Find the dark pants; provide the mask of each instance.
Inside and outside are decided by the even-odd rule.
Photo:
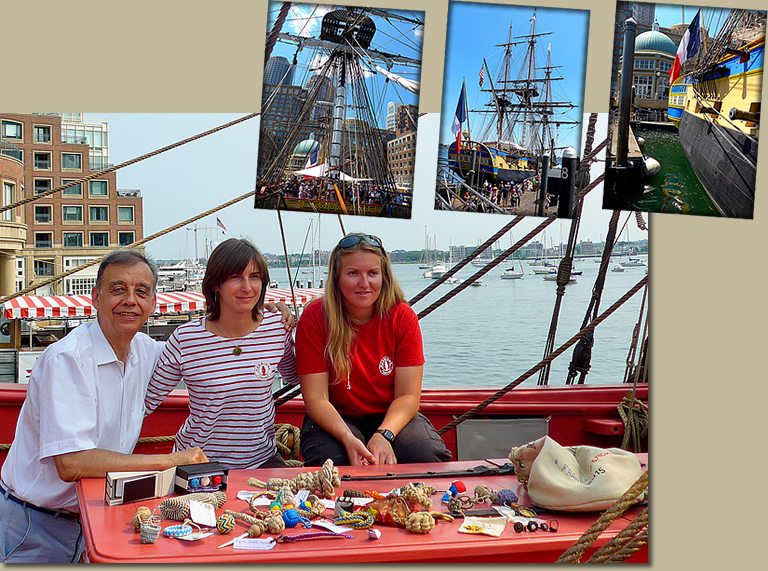
[[[392,445],[398,463],[446,462],[451,460],[451,453],[445,446],[444,442],[430,422],[419,412],[397,435]],[[343,444],[316,424],[309,416],[305,414],[300,437],[300,448],[305,466],[321,466],[326,459],[330,458],[335,465],[349,465],[349,459]],[[366,444],[381,424],[384,417],[380,415],[358,419],[344,419],[349,428],[357,438]]]

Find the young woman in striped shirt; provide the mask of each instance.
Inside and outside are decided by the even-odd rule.
[[[150,414],[183,379],[189,393],[189,416],[177,434],[174,451],[198,445],[210,460],[230,469],[285,466],[283,458],[277,453],[275,438],[275,412],[272,393],[275,370],[289,383],[298,383],[292,334],[284,329],[280,313],[263,312],[264,300],[269,277],[266,261],[256,247],[247,240],[229,239],[219,245],[210,255],[202,287],[206,300],[206,318],[178,326],[168,341],[149,384],[145,400],[146,414]]]

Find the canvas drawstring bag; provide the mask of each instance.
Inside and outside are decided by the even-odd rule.
[[[546,436],[523,446],[513,448],[508,456],[514,465],[518,481],[523,484],[535,505],[547,509],[566,511],[590,511],[607,509],[629,489],[642,474],[642,468],[636,454],[617,448],[606,449],[590,446],[564,447]]]

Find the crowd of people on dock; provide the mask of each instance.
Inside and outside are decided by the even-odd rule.
[[[463,196],[464,210],[475,212],[496,212],[492,205],[512,213],[518,213],[524,196],[528,193],[533,193],[534,199],[532,204],[537,205],[539,200],[538,195],[540,176],[536,175],[517,183],[513,183],[509,181],[490,182],[486,179],[477,191],[482,199],[466,190]],[[552,200],[551,194],[546,194],[546,208],[548,213]]]
[[[337,182],[336,186],[342,194],[345,204],[362,205],[410,204],[410,194],[406,192],[401,192],[391,186],[384,185],[370,181]],[[278,191],[285,197],[314,200],[338,201],[335,187],[326,178],[291,177],[282,181],[265,185],[260,190],[260,197]]]
[[[324,295],[308,304],[297,325],[295,344],[293,339],[294,317],[286,306],[268,307],[264,300],[270,273],[261,252],[247,239],[227,239],[211,253],[201,288],[206,299],[206,316],[178,327],[166,344],[157,341],[140,331],[154,309],[158,272],[154,264],[136,249],[115,250],[102,260],[91,295],[97,319],[81,326],[45,350],[33,367],[12,446],[2,467],[0,510],[0,559],[4,562],[60,563],[80,561],[84,547],[75,482],[85,477],[103,477],[113,471],[162,470],[176,466],[214,461],[229,469],[286,466],[276,447],[273,384],[277,372],[288,384],[300,384],[306,408],[299,445],[306,466],[320,466],[330,457],[336,465],[383,464],[450,461],[452,455],[433,426],[419,411],[424,360],[422,337],[417,317],[404,298],[381,240],[374,235],[353,233],[342,238],[332,251]],[[144,419],[183,381],[189,393],[189,416],[178,431],[171,454],[133,454]]]

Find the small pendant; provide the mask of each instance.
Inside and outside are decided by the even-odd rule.
[[[242,349],[239,347],[235,347],[233,351],[233,355],[238,356],[240,356],[242,353]]]
[[[348,375],[347,382],[347,390],[351,390],[351,386],[349,377]]]

